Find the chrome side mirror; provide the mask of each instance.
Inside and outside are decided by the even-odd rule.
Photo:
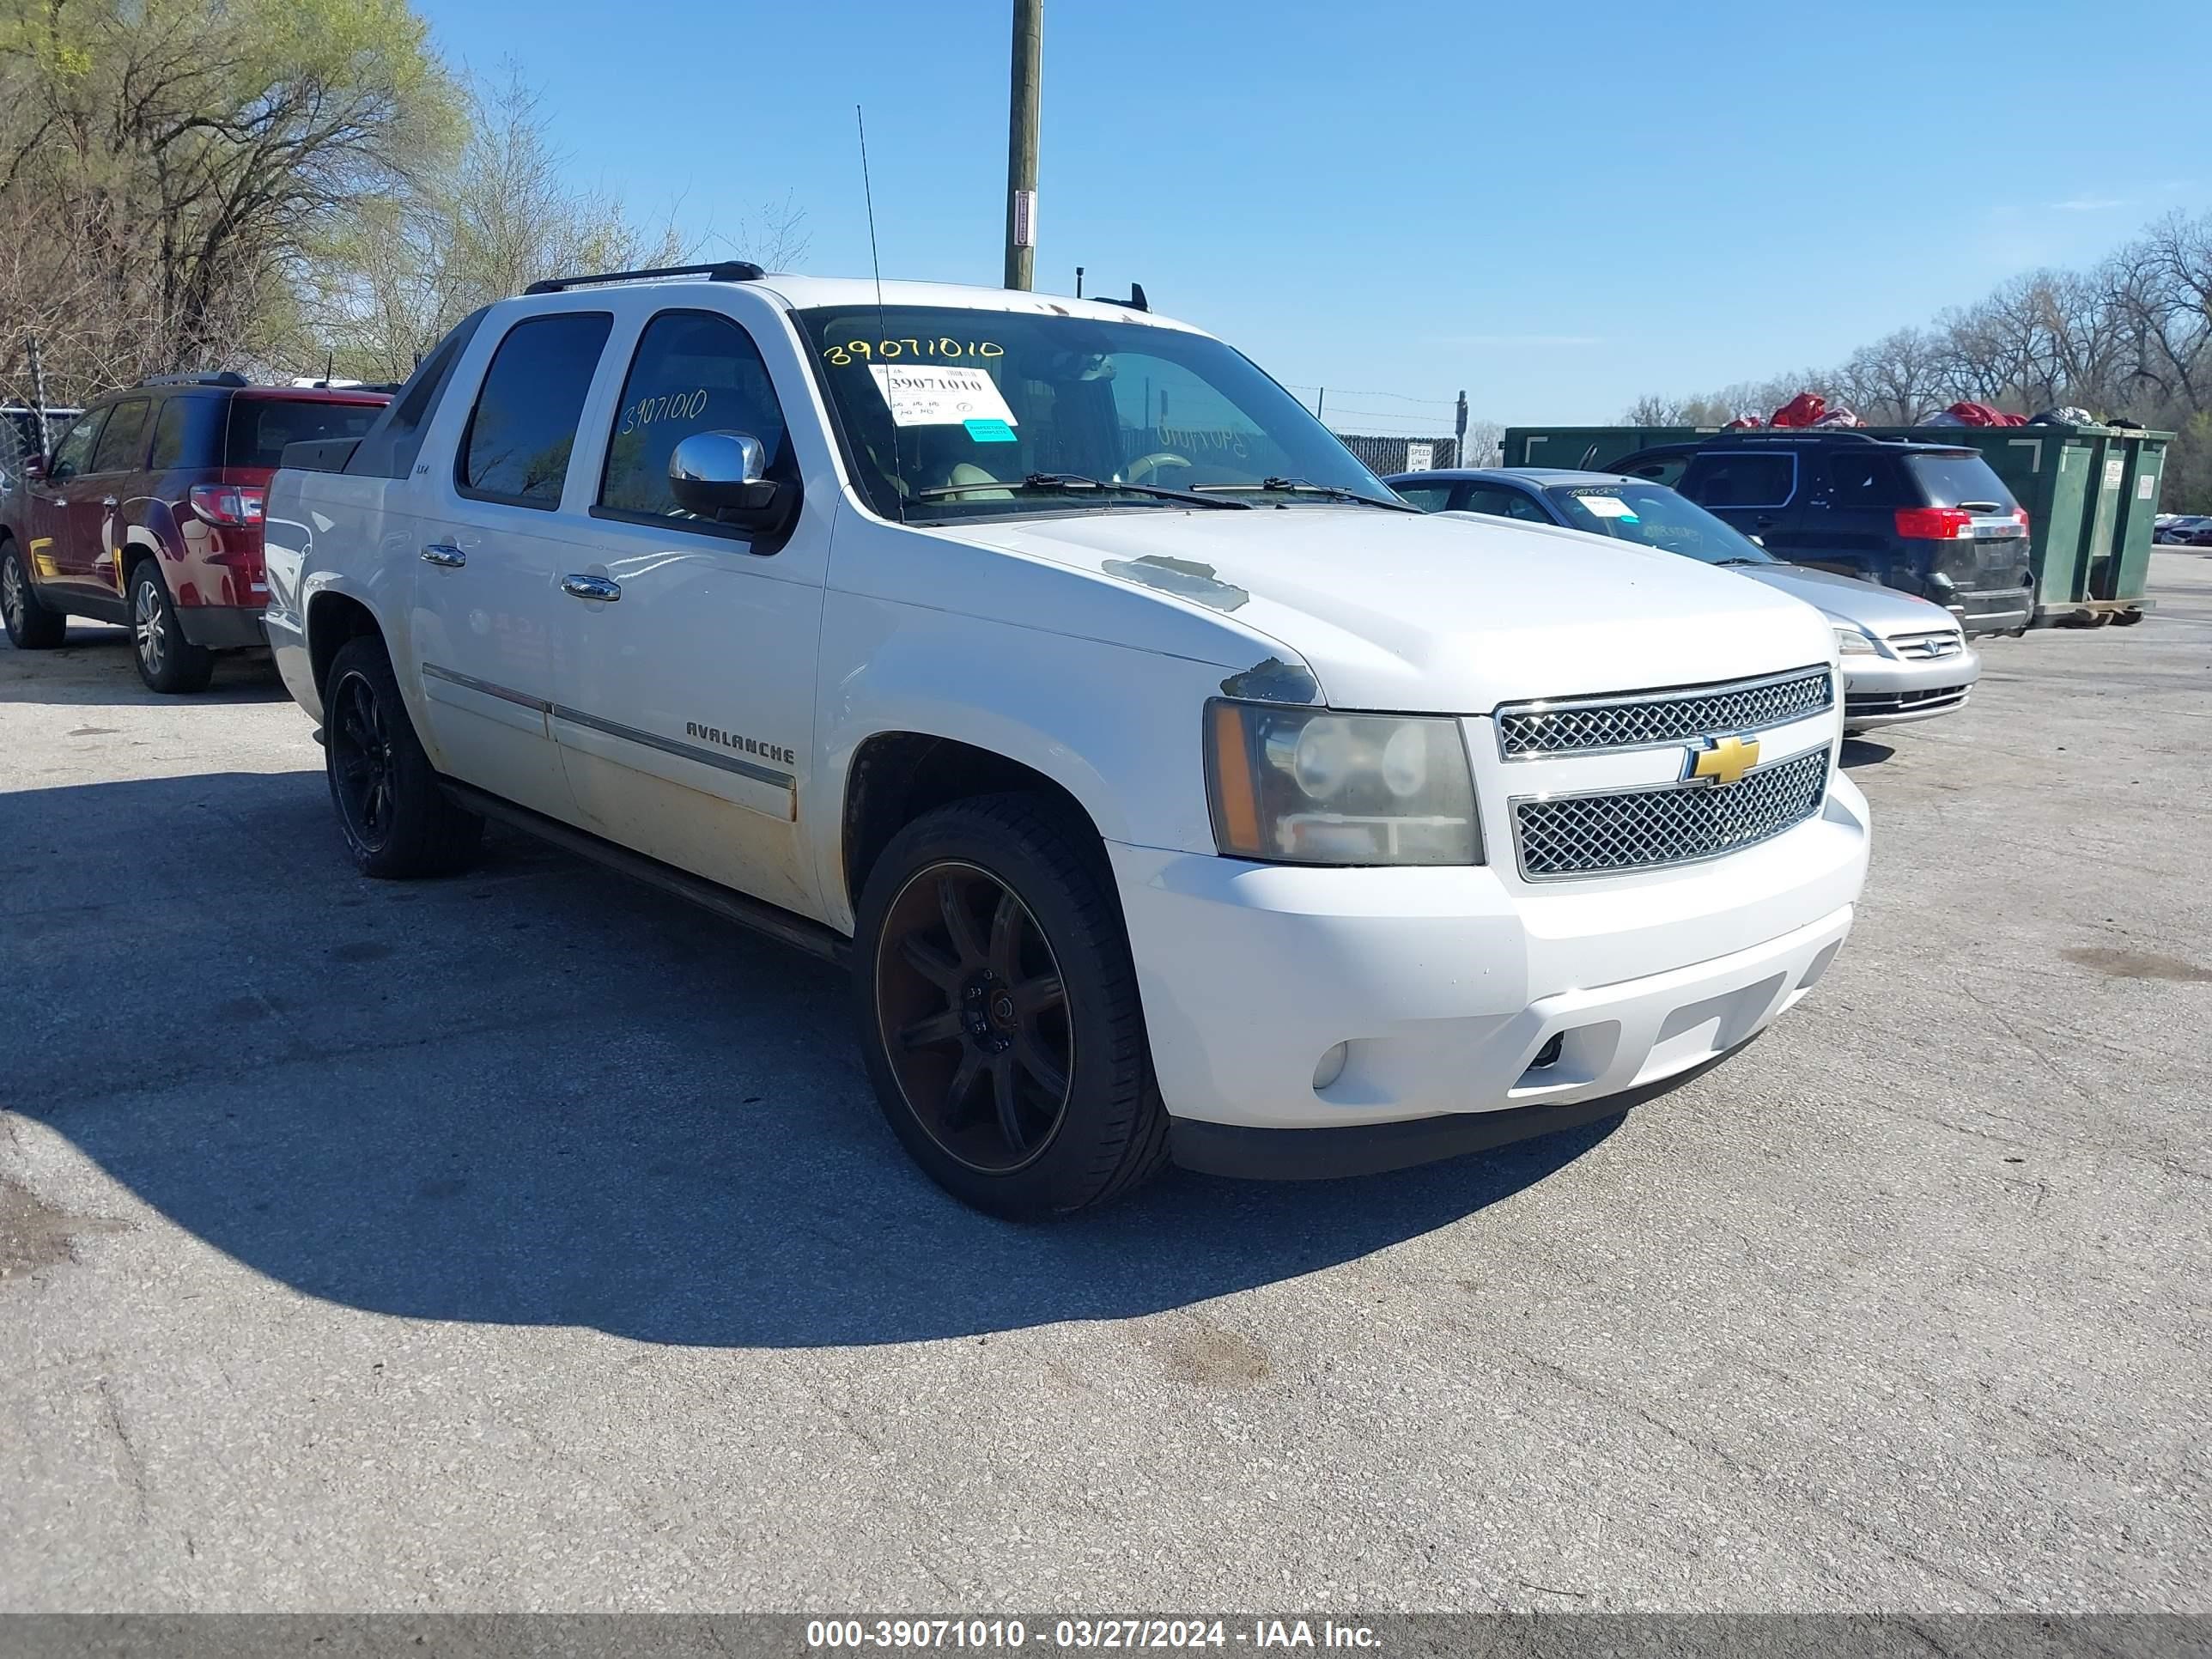
[[[675,447],[669,462],[670,490],[678,504],[689,513],[757,535],[777,532],[786,526],[797,508],[798,488],[767,479],[768,454],[763,444],[750,434],[710,430],[685,436]]]

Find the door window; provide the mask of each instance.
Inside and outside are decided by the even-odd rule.
[[[502,339],[489,368],[460,449],[457,487],[465,496],[550,511],[558,506],[584,404],[612,323],[611,313],[570,313],[532,319],[517,324]]]
[[[1393,486],[1395,494],[1411,504],[1431,513],[1443,510],[1449,503],[1452,488],[1448,484],[1426,484],[1418,485],[1401,483]]]
[[[1470,484],[1463,506],[1464,510],[1524,521],[1548,524],[1553,522],[1550,515],[1521,491],[1501,485]]]
[[[89,411],[79,418],[58,443],[46,476],[49,481],[58,483],[87,472],[94,446],[110,410],[104,408]]]
[[[143,398],[121,403],[114,408],[96,446],[89,471],[100,474],[138,470],[143,459],[149,403]]]
[[[669,483],[669,459],[682,439],[700,432],[733,432],[756,437],[769,456],[768,476],[787,480],[795,476],[786,425],[767,368],[749,333],[726,315],[696,311],[670,311],[653,318],[641,336],[613,420],[597,510],[603,515],[659,522],[678,519],[703,532],[743,537],[745,532],[689,514],[675,501]]]
[[[1699,456],[1692,462],[1679,487],[1683,494],[1701,505],[1716,508],[1756,508],[1786,505],[1795,489],[1796,459],[1793,455],[1738,452]]]

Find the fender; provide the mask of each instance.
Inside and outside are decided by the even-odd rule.
[[[801,787],[800,820],[811,823],[820,888],[831,925],[851,929],[853,896],[846,893],[840,828],[854,757],[869,738],[889,731],[959,741],[1024,765],[1067,790],[1106,840],[1209,854],[1215,851],[1203,774],[1202,711],[1207,697],[1220,695],[1220,666],[968,615],[832,592],[825,613],[817,699],[817,766]]]

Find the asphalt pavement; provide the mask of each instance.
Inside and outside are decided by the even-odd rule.
[[[1848,750],[1877,815],[1875,864],[1856,933],[1814,995],[1735,1060],[1622,1120],[1420,1172],[1322,1186],[1262,1187],[1173,1175],[1130,1204],[1058,1227],[1016,1228],[963,1211],[910,1168],[876,1115],[832,970],[505,832],[469,876],[404,886],[360,879],[339,845],[309,724],[264,666],[228,663],[206,696],[162,700],[139,687],[120,631],[81,625],[62,653],[0,656],[0,1608],[1024,1610],[1644,1608],[2212,1610],[2212,554],[2161,551],[2143,624],[1992,642],[1968,710]]]

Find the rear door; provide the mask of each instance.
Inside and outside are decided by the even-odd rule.
[[[125,398],[113,406],[94,447],[87,472],[64,487],[68,529],[60,544],[64,579],[119,600],[122,590],[121,568],[130,497],[140,486],[150,437],[152,404],[149,398]]]
[[[1804,488],[1802,458],[1792,449],[1775,448],[1705,449],[1692,458],[1676,487],[1680,492],[1747,536],[1755,537],[1779,556],[1794,559],[1802,520]]]
[[[563,595],[561,579],[589,556],[568,541],[580,504],[563,513],[564,495],[589,487],[569,480],[578,429],[613,319],[605,311],[526,312],[485,345],[490,353],[453,450],[434,449],[409,498],[420,505],[420,518],[404,529],[415,536],[414,602],[410,613],[428,747],[441,770],[531,809],[573,822],[574,804],[549,725],[558,673],[559,630],[569,623],[578,602]]]

